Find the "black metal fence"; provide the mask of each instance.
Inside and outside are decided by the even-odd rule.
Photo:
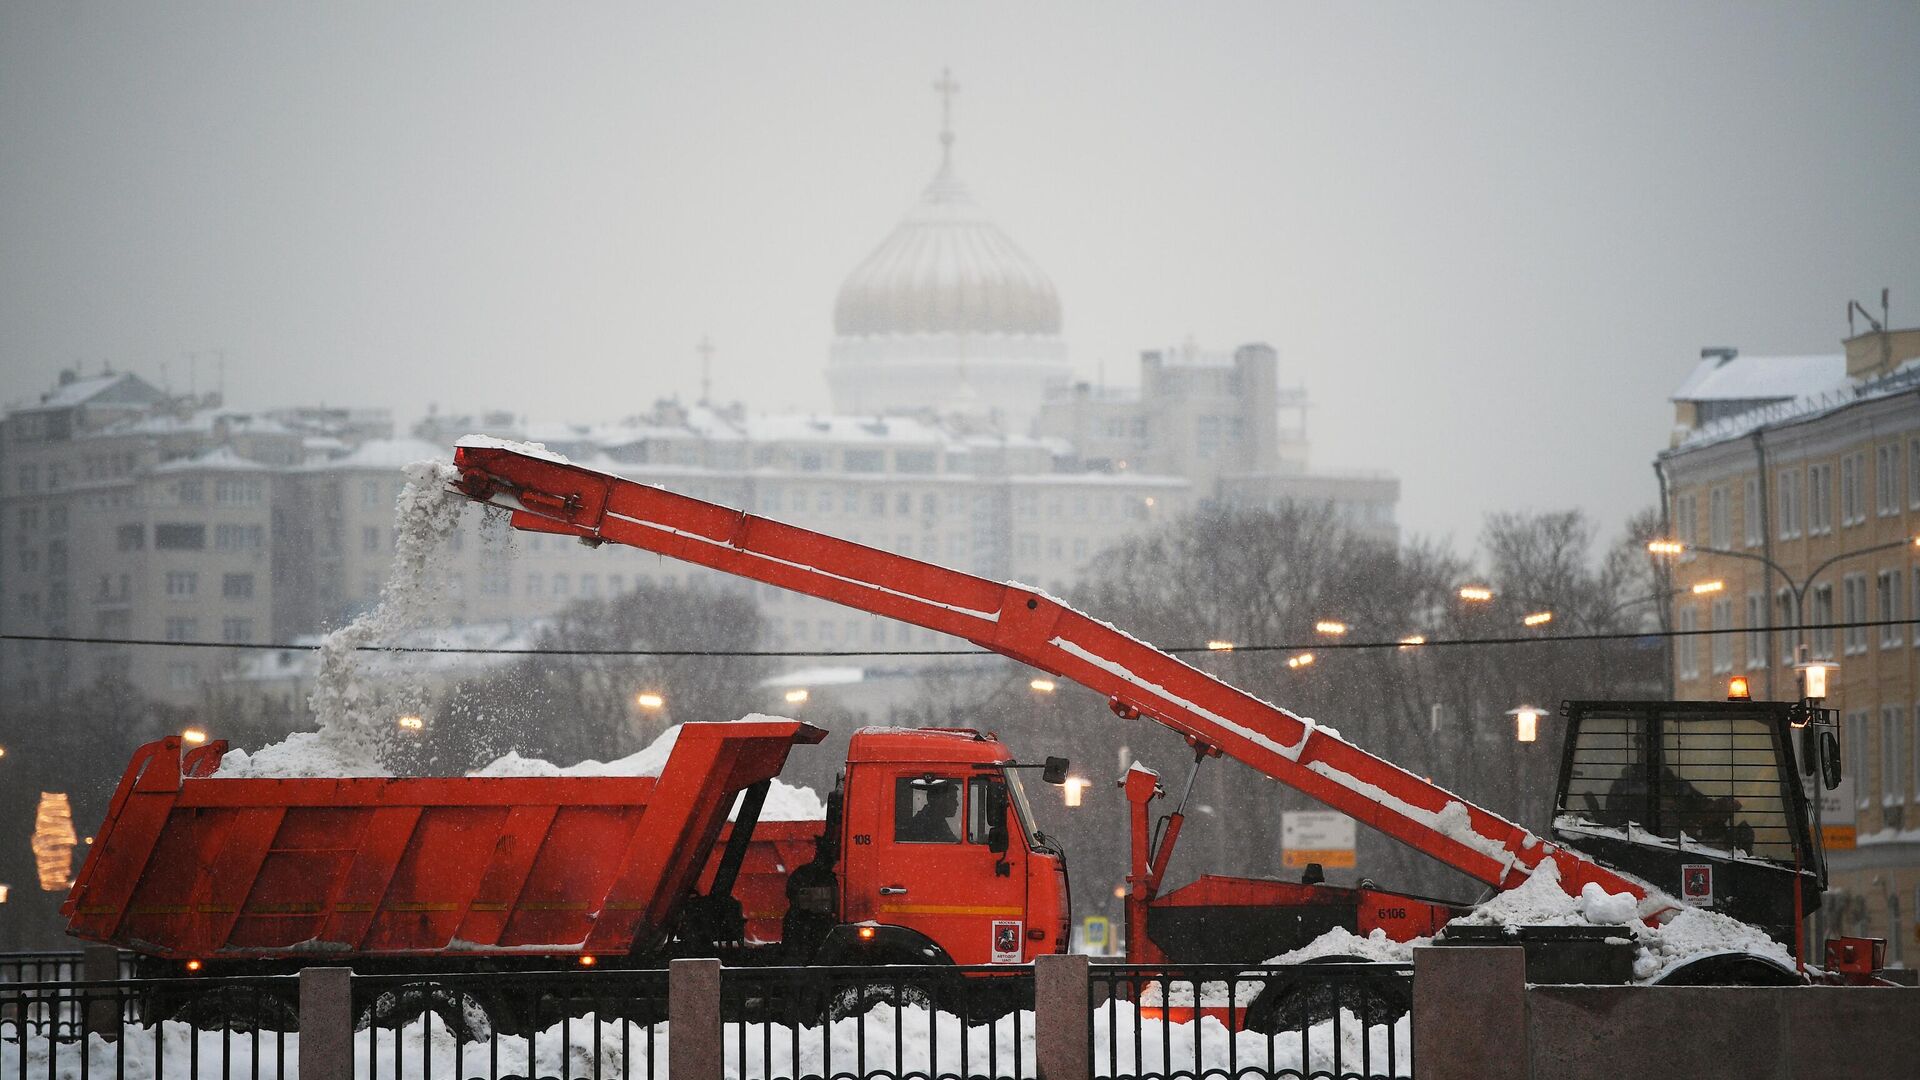
[[[706,1042],[713,1075],[750,1080],[925,1078],[929,1080],[1030,1080],[1046,1046],[1086,1046],[1091,1076],[1105,1078],[1280,1078],[1362,1080],[1411,1076],[1411,964],[1312,964],[1281,968],[1093,966],[1085,983],[1071,977],[1072,994],[1038,1003],[1033,968],[822,967],[722,969],[688,1015],[711,1026],[669,1031],[669,977],[666,971],[583,970],[542,973],[338,976],[339,1020],[327,1023],[322,1009],[301,1032],[303,976],[0,984],[0,1080],[276,1080],[297,1073],[301,1038],[330,1041],[363,1080],[502,1080],[531,1077],[567,1080],[650,1080],[667,1074],[670,1035]]]
[[[32,952],[0,952],[0,983],[36,983],[84,981],[87,977],[84,968],[84,954],[78,950]],[[133,960],[131,954],[123,952],[119,954],[119,978],[131,977]]]
[[[1093,1011],[1091,1059],[1093,1076],[1104,1078],[1242,1077],[1347,1080],[1411,1077],[1413,1060],[1411,1030],[1412,964],[1308,964],[1285,966],[1192,965],[1179,968],[1103,965],[1090,968]]]
[[[354,1054],[355,1075],[366,1080],[501,1080],[508,1077],[557,1077],[569,1080],[639,1080],[666,1075],[667,972],[663,971],[581,971],[575,972],[356,977],[352,982],[356,1028]]]
[[[7,1080],[90,1080],[94,1077],[136,1080],[147,1078],[278,1078],[292,1073],[297,1047],[297,978],[283,977],[0,984],[0,1078]]]
[[[722,976],[721,999],[726,1075],[759,1080],[807,1080],[814,1077],[889,1078],[1028,1078],[1036,1076],[1033,973],[1029,967],[876,967],[729,968]]]

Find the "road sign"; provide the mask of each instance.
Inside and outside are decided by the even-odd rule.
[[[1110,943],[1110,922],[1105,916],[1088,916],[1082,922],[1082,943],[1084,948],[1091,952],[1106,952]]]
[[[1352,868],[1356,866],[1356,828],[1354,820],[1341,813],[1321,811],[1291,811],[1282,813],[1282,827],[1283,867],[1300,868],[1310,863],[1318,863],[1327,868]]]

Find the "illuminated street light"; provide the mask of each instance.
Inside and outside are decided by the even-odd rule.
[[[1035,678],[1029,681],[1029,689],[1037,693],[1050,694],[1056,690],[1056,684],[1053,680],[1044,678]]]
[[[10,891],[10,886],[5,884],[0,884],[0,904],[6,903],[8,899]]]
[[[1206,647],[1209,651],[1224,652],[1232,652],[1235,648],[1235,643],[1227,640],[1214,639],[1207,642]]]
[[[1657,539],[1648,542],[1647,549],[1650,554],[1659,555],[1682,555],[1686,549],[1686,545],[1678,540]]]
[[[1313,653],[1307,651],[1288,658],[1286,664],[1291,669],[1298,669],[1310,666],[1316,661]]]
[[[1324,635],[1337,637],[1345,635],[1349,629],[1347,624],[1334,620],[1321,620],[1315,623],[1315,631]]]
[[[1490,588],[1482,586],[1464,586],[1457,591],[1460,599],[1472,602],[1484,602],[1492,600],[1494,594]]]
[[[1117,884],[1113,890],[1113,894],[1116,899],[1124,899],[1127,894],[1127,888],[1125,884]]]
[[[1537,741],[1537,732],[1538,722],[1544,711],[1539,708],[1527,704],[1508,711],[1507,715],[1514,716],[1516,724],[1516,741],[1524,743],[1531,743]]]
[[[1076,808],[1082,805],[1082,793],[1092,782],[1082,777],[1073,776],[1067,778],[1063,785],[1063,795],[1065,807]]]
[[[397,725],[400,729],[411,732],[418,732],[424,729],[424,721],[421,716],[408,714],[398,718]]]
[[[798,704],[805,703],[810,697],[809,691],[805,688],[795,688],[785,692],[784,699],[788,704]]]
[[[1548,624],[1553,620],[1553,614],[1550,610],[1527,614],[1523,619],[1523,624],[1528,627],[1536,627]]]
[[[1725,587],[1725,581],[1716,579],[1697,583],[1691,586],[1691,592],[1695,595],[1704,595],[1723,591]]]
[[[641,709],[649,711],[656,711],[664,706],[664,698],[660,693],[648,691],[637,694],[635,700],[636,706]]]
[[[1399,639],[1399,644],[1402,649],[1409,649],[1425,644],[1427,640],[1425,636],[1421,634],[1414,634]]]
[[[187,728],[181,734],[182,741],[190,745],[198,745],[207,741],[207,735],[203,730],[196,728]]]

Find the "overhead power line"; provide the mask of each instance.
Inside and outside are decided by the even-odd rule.
[[[1635,632],[1601,632],[1545,635],[1531,633],[1492,637],[1426,639],[1415,644],[1403,640],[1333,641],[1318,639],[1299,642],[1247,644],[1221,643],[1159,647],[1168,654],[1314,652],[1392,649],[1412,652],[1437,648],[1639,641],[1754,633],[1786,633],[1920,625],[1911,619],[1888,620],[1833,622],[1769,628],[1666,630]],[[764,650],[504,647],[421,645],[361,645],[356,652],[525,656],[773,658],[954,656],[994,655],[993,651],[981,648]],[[6,633],[0,635],[0,641],[109,646],[266,651],[316,651],[323,647],[316,643],[238,643]]]

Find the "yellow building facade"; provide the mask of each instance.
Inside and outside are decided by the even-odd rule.
[[[1704,350],[1699,365],[1677,392],[1674,445],[1657,460],[1671,533],[1687,550],[1672,560],[1671,626],[1678,631],[1725,631],[1673,639],[1673,682],[1677,699],[1721,699],[1732,675],[1747,675],[1756,698],[1798,698],[1797,653],[1833,663],[1826,705],[1839,711],[1844,783],[1822,799],[1832,887],[1817,931],[1887,937],[1889,963],[1920,965],[1920,545],[1920,362],[1920,331],[1874,329],[1847,339],[1843,355],[1744,358],[1732,349]]]

